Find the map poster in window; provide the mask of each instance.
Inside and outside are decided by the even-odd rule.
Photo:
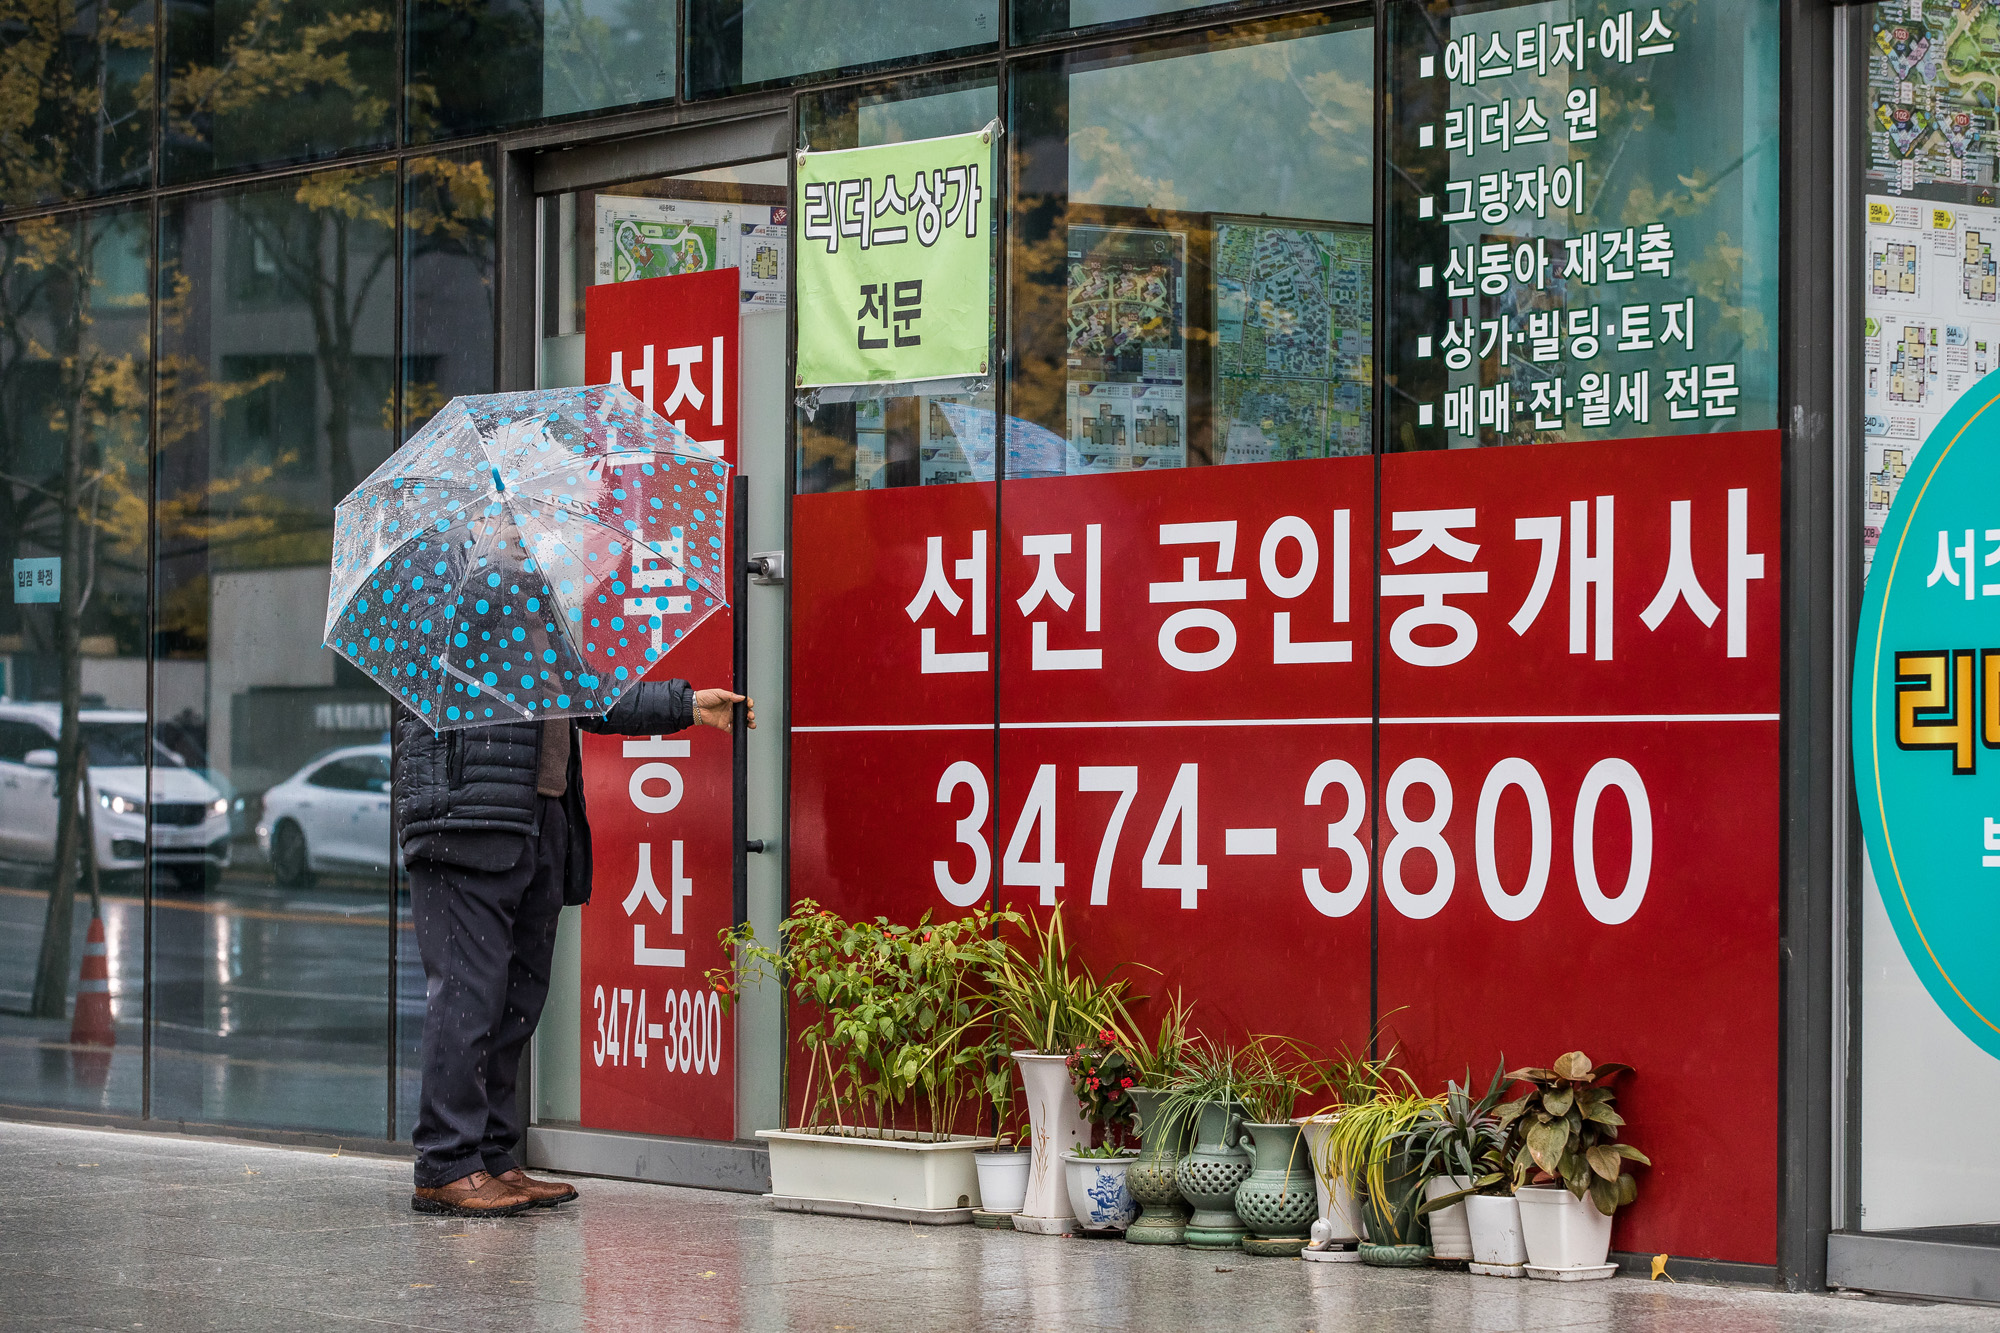
[[[1369,451],[1372,384],[1372,234],[1364,228],[1299,225],[1226,218],[1215,221],[1213,267],[1216,340],[1212,363],[1216,463],[1290,460]]]
[[[1072,383],[1093,381],[1138,382],[1181,385],[1186,379],[1185,315],[1186,232],[1080,225],[1068,229],[1067,346],[1068,380]]]
[[[596,198],[596,281],[602,283],[709,271],[738,265],[738,227],[743,205],[600,194]],[[756,212],[768,215],[768,208]]]

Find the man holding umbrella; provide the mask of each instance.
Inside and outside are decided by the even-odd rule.
[[[725,602],[729,466],[616,384],[455,398],[336,507],[326,642],[397,699],[392,790],[427,992],[413,1209],[462,1216],[502,1216],[575,1198],[573,1187],[528,1178],[514,1156],[524,1131],[516,1096],[519,1065],[546,1000],[560,908],[588,901],[593,876],[577,731],[656,736],[703,723],[729,732],[738,703],[753,726],[749,701],[729,691],[643,677]]]
[[[523,1133],[516,1083],[523,1050],[535,1031],[547,995],[560,908],[587,901],[592,879],[577,730],[632,736],[672,733],[698,722],[729,733],[736,703],[745,703],[748,726],[755,726],[753,706],[740,694],[670,681],[639,681],[603,719],[557,718],[435,733],[410,710],[398,709],[392,787],[410,880],[414,925],[427,979],[421,1102],[416,1124],[415,1211],[465,1216],[503,1216],[574,1199],[574,1186],[528,1177],[514,1156]]]

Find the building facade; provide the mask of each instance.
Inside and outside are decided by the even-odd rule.
[[[1919,689],[1906,653],[1849,697],[1882,542],[1930,544],[1901,488],[1994,362],[1998,17],[1980,0],[1288,4],[1102,0],[792,6],[743,0],[111,5],[11,0],[0,5],[0,446],[0,671],[0,1112],[321,1141],[408,1143],[424,992],[390,820],[387,693],[325,644],[334,506],[455,395],[620,381],[736,462],[738,547],[765,560],[667,670],[743,680],[763,715],[751,737],[587,743],[599,891],[565,916],[553,994],[532,1059],[533,1160],[606,1174],[761,1189],[753,1132],[798,1116],[780,996],[755,992],[725,1015],[703,979],[727,925],[773,926],[798,901],[908,922],[988,903],[1063,914],[1080,949],[1192,1001],[1204,1030],[1396,1051],[1424,1087],[1581,1050],[1635,1066],[1620,1102],[1654,1164],[1613,1245],[1743,1280],[1994,1299],[2000,1277],[2000,1161],[1978,1144],[1999,1068],[1955,943],[1977,951],[1990,923],[1878,884],[1873,838],[1924,822],[1867,810],[1885,769],[1855,777],[1853,727]],[[987,244],[991,279],[827,313],[800,270],[846,247],[904,246],[943,219]],[[809,376],[834,326],[864,349],[984,308],[990,343],[978,374],[855,387]],[[952,192],[858,178],[802,193],[812,154],[981,134]],[[1975,750],[1977,644],[1923,678],[1903,747]],[[1992,536],[1972,527],[1939,563],[1967,599]],[[627,284],[730,269],[682,306]]]

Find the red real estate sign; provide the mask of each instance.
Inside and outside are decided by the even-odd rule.
[[[1429,1090],[1493,1065],[1546,1063],[1570,1048],[1638,1067],[1622,1096],[1636,1143],[1664,1163],[1618,1223],[1617,1247],[1767,1263],[1774,1260],[1776,1165],[1780,463],[1775,431],[1029,480],[987,485],[798,498],[794,587],[793,892],[851,914],[954,914],[990,900],[1032,911],[1061,903],[1072,941],[1099,970],[1132,959],[1136,991],[1194,999],[1196,1026],[1220,1035],[1278,1031],[1332,1049],[1367,1042],[1371,997],[1402,1063]],[[1703,1091],[1718,1057],[1746,1098],[1716,1107]],[[866,663],[867,690],[829,663]],[[1746,1103],[1769,1111],[1754,1128],[1737,1119]]]
[[[582,914],[581,1118],[588,1127],[723,1140],[735,1138],[735,1029],[703,977],[726,960],[716,938],[733,920],[732,748],[720,733],[656,737],[584,736],[583,768],[591,823],[595,889]],[[731,270],[591,286],[586,295],[585,377],[592,384],[617,381],[730,464],[737,462],[739,274]],[[681,677],[701,686],[726,685],[733,677],[733,609],[712,614],[653,669],[652,678]]]

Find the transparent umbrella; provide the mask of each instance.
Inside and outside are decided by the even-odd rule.
[[[438,730],[508,721],[602,714],[657,661],[726,601],[726,503],[730,469],[618,385],[457,397],[336,507],[326,642]]]

